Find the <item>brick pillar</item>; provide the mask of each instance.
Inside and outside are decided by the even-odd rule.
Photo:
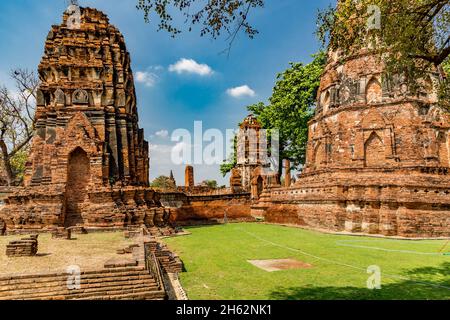
[[[108,139],[109,145],[111,152],[112,160],[114,160],[108,164],[112,165],[112,169],[110,166],[109,174],[117,178],[119,177],[119,162],[118,147],[117,134],[115,116],[113,113],[108,113],[106,121],[106,128]]]
[[[185,173],[185,187],[188,188],[192,188],[195,186],[194,183],[194,168],[191,166],[186,166]]]
[[[127,124],[125,119],[121,119],[119,120],[118,121],[120,134],[121,142],[121,148],[123,171],[123,177],[125,181],[129,182],[130,175],[129,154],[128,138],[127,129]]]
[[[129,146],[128,144],[129,160],[129,174],[131,178],[130,182],[135,183],[137,182],[136,175],[136,162],[135,160],[136,150],[134,142],[135,132],[134,128],[133,123],[129,122],[127,124],[127,129],[128,137],[127,135]]]
[[[290,160],[285,160],[284,164],[285,166],[285,187],[290,187],[292,182],[291,179],[291,164]]]

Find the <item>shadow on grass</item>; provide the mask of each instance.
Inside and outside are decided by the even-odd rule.
[[[323,287],[312,287],[314,286],[298,287],[278,288],[270,293],[270,299],[277,300],[402,300],[406,299],[411,300],[425,300],[450,299],[450,262],[446,262],[438,267],[425,267],[408,270],[405,277],[412,279],[410,280],[400,280],[394,283],[383,284],[383,279],[381,289],[377,290],[370,290],[366,288],[356,287],[335,287],[331,286]],[[429,280],[431,275],[443,280]]]

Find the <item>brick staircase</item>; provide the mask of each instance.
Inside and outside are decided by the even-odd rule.
[[[126,268],[117,268],[82,272],[80,280],[80,289],[69,290],[67,284],[67,280],[70,275],[66,273],[41,274],[31,275],[9,276],[0,277],[0,300],[160,300],[165,299],[166,295],[162,284],[152,276],[150,272],[143,267],[130,267]]]

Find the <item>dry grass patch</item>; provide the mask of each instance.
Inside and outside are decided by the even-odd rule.
[[[257,267],[268,272],[272,272],[276,271],[296,269],[308,269],[312,267],[312,265],[304,262],[293,259],[270,259],[268,260],[248,260],[248,262]]]
[[[133,243],[133,240],[125,239],[122,232],[116,232],[112,233],[95,233],[83,235],[77,234],[73,235],[74,240],[62,240],[52,239],[50,234],[41,234],[38,239],[39,243],[38,251],[38,255],[34,257],[6,257],[6,246],[10,241],[20,239],[25,236],[16,235],[12,236],[0,237],[0,274],[22,274],[61,271],[65,271],[68,266],[73,265],[78,265],[82,269],[94,269],[103,268],[104,264],[107,260],[118,257],[115,250],[123,248]],[[132,255],[123,255],[123,259]]]

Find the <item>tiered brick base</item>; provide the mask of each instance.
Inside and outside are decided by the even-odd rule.
[[[19,188],[6,200],[6,204],[0,211],[0,221],[4,221],[7,233],[50,231],[63,226],[70,229],[84,227],[87,231],[94,230],[121,229],[130,225],[144,225],[150,227],[164,227],[169,223],[170,210],[162,208],[158,201],[156,194],[151,189],[139,187],[128,187],[120,189],[100,188],[88,192],[85,202],[81,206],[80,221],[75,225],[68,225],[65,209],[66,195],[62,185],[57,188],[53,185],[49,186]]]

